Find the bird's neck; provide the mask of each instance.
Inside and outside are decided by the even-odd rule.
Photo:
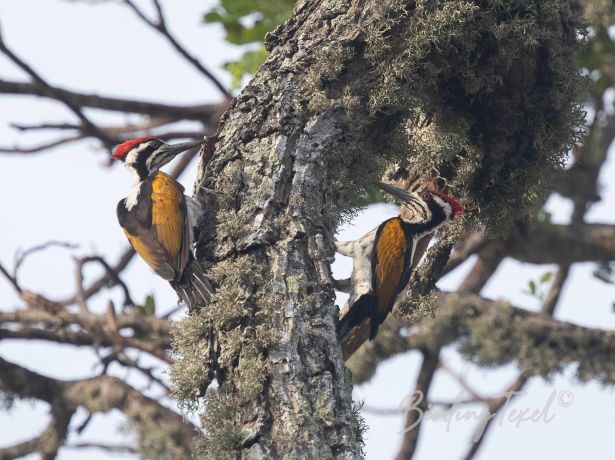
[[[399,217],[403,227],[406,234],[410,236],[415,240],[419,240],[419,239],[435,230],[438,226],[431,225],[430,223],[410,223]]]
[[[155,171],[150,174],[145,174],[141,173],[136,169],[130,167],[128,168],[133,176],[134,180],[133,185],[130,192],[126,198],[126,208],[130,210],[132,208],[136,205],[138,200],[140,191],[145,180],[158,174],[160,171]]]
[[[126,165],[127,168],[132,175],[136,184],[144,181],[148,177],[158,172],[158,169],[152,171],[147,168],[143,165],[138,166],[136,165]]]

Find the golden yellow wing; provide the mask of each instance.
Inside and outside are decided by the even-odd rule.
[[[373,257],[375,263],[374,280],[374,288],[376,299],[371,316],[371,331],[370,336],[374,337],[379,326],[384,320],[392,308],[396,297],[405,286],[409,277],[409,261],[412,242],[408,240],[399,218],[394,218],[385,222],[377,234]]]
[[[184,227],[186,224],[186,205],[184,199],[183,190],[176,181],[165,173],[158,172],[152,182],[152,215],[151,226],[155,228],[158,239],[171,258],[178,257],[183,246],[184,232]]]
[[[140,191],[138,203],[130,210],[126,210],[124,199],[118,206],[118,218],[130,243],[136,251],[150,267],[163,278],[170,280],[179,279],[188,261],[190,247],[189,234],[186,219],[187,210],[182,186],[165,173],[157,172],[153,177],[144,181]]]

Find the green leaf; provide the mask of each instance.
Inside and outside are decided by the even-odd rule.
[[[149,294],[145,299],[144,303],[141,305],[135,305],[134,307],[137,313],[144,316],[150,316],[155,315],[156,307],[155,300],[153,294]]]
[[[540,283],[543,284],[547,283],[551,280],[553,276],[553,272],[545,272],[540,278]]]
[[[146,299],[144,305],[143,304],[145,314],[148,315],[154,315],[156,310],[156,307],[155,300],[152,294],[151,294],[146,297]]]
[[[220,0],[219,4],[204,15],[204,22],[209,23],[220,24],[225,30],[227,41],[232,44],[241,45],[256,43],[262,43],[266,34],[287,19],[290,15],[295,4],[295,0]],[[237,90],[245,76],[253,74],[267,57],[267,53],[262,46],[259,50],[246,51],[239,60],[226,63],[225,67],[231,74],[233,79],[232,88]]]
[[[249,51],[243,54],[242,58],[236,61],[229,62],[225,64],[225,69],[231,73],[232,79],[231,85],[232,89],[238,89],[241,85],[242,81],[245,76],[250,76],[254,74],[265,60],[268,54],[265,48],[262,46],[259,50],[253,51]]]
[[[537,285],[535,281],[531,280],[530,280],[528,284],[529,288],[529,293],[530,291],[531,295],[536,295],[537,289]]]

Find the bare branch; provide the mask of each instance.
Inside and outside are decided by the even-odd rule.
[[[54,409],[54,416],[58,418],[58,407],[65,407],[66,414],[72,415],[77,408],[82,407],[92,413],[105,412],[115,408],[121,411],[140,428],[137,432],[140,444],[145,444],[152,425],[160,428],[175,450],[183,452],[181,458],[189,458],[192,444],[198,432],[197,428],[181,416],[166,408],[154,400],[145,396],[122,380],[105,375],[89,379],[70,381],[62,381],[50,378],[23,368],[0,357],[0,384],[3,390],[18,397],[38,399],[50,403]],[[0,449],[0,458],[14,458],[16,457],[5,457],[5,452]],[[62,442],[65,436],[59,436]],[[45,458],[55,458],[51,456]]]
[[[117,264],[111,268],[111,272],[108,271],[97,280],[92,283],[89,287],[84,289],[83,294],[83,300],[85,301],[105,287],[114,279],[112,273],[118,276],[123,271],[136,253],[133,248],[129,248],[121,255]],[[65,306],[77,303],[78,299],[77,295],[72,297],[58,302],[59,305]]]
[[[10,326],[4,329],[0,328],[0,339],[19,339],[44,340],[81,346],[91,346],[97,342],[99,346],[106,347],[118,346],[118,337],[107,330],[108,321],[106,317],[101,315],[94,315],[86,320],[82,315],[70,313],[58,305],[50,309],[40,304],[45,299],[30,293],[28,297],[30,309],[24,310],[0,312],[0,325]],[[145,337],[160,350],[168,350],[170,346],[170,325],[168,321],[163,319],[131,313],[132,314],[117,314],[115,320],[119,331],[125,330],[132,335],[139,338]],[[100,331],[95,338],[85,330]],[[79,326],[78,330],[69,326]]]
[[[457,381],[460,386],[471,396],[473,401],[481,401],[485,399],[475,390],[471,387],[463,377],[456,372],[448,365],[444,362],[440,361],[439,367],[452,377],[453,379]]]
[[[512,399],[516,397],[518,392],[523,388],[530,377],[529,373],[522,372],[517,378],[514,383],[509,386],[502,395],[501,397],[491,400],[490,404],[488,404],[490,414],[495,414],[506,404]],[[486,440],[486,435],[496,417],[490,417],[480,429],[483,431],[475,434],[474,441],[464,458],[464,460],[469,460],[473,459],[480,448],[485,438]]]
[[[45,430],[39,435],[27,441],[23,442],[4,448],[0,448],[0,459],[5,460],[21,458],[32,453],[39,453],[42,460],[52,460],[56,458],[59,449],[64,442],[68,431],[68,427],[74,414],[74,410],[69,409],[60,401],[56,401],[52,406],[52,414],[51,419]]]
[[[92,262],[96,262],[100,264],[105,268],[106,272],[110,279],[110,286],[119,285],[124,293],[124,306],[135,305],[135,303],[132,299],[127,285],[123,282],[114,268],[110,266],[104,258],[100,256],[90,256],[79,259],[79,264],[82,266],[88,263]]]
[[[589,224],[579,223],[567,225],[558,225],[547,223],[532,223],[522,232],[510,238],[510,256],[526,262],[543,264],[550,263],[567,264],[576,262],[593,261],[608,261],[615,260],[615,225],[603,224]]]
[[[8,81],[0,79],[0,93],[31,95],[50,98],[60,101],[68,101],[77,106],[113,111],[143,114],[154,117],[164,117],[173,120],[185,119],[190,120],[198,120],[211,126],[215,125],[220,115],[224,110],[226,103],[218,104],[206,104],[190,106],[181,106],[145,101],[132,100],[74,92],[49,85],[42,87],[33,83]],[[73,129],[71,128],[58,128],[62,129]]]
[[[80,442],[82,443],[69,444],[63,447],[73,449],[99,449],[111,453],[129,453],[136,454],[139,452],[132,446],[128,445],[124,445],[116,444],[118,445],[96,443],[94,442]]]
[[[506,246],[502,241],[496,240],[489,241],[479,252],[478,257],[471,271],[465,278],[459,287],[459,292],[472,293],[478,294],[495,272],[499,265],[506,255]]]
[[[198,59],[188,52],[169,31],[166,22],[161,6],[158,0],[153,0],[154,5],[157,13],[157,22],[151,20],[136,6],[132,0],[124,0],[124,3],[144,22],[149,26],[163,35],[177,52],[202,74],[212,82],[225,97],[228,100],[232,99],[232,96],[220,81],[206,68],[200,63]]]
[[[79,247],[77,244],[73,243],[55,240],[51,240],[46,242],[39,245],[34,246],[23,251],[18,251],[15,255],[14,273],[16,278],[19,270],[28,257],[38,252],[46,250],[52,247],[57,247],[66,249],[71,250],[77,249]]]
[[[78,134],[80,135],[71,136],[63,138],[57,139],[57,140],[42,144],[31,147],[6,147],[0,146],[0,153],[17,154],[23,154],[38,153],[44,151],[63,145],[84,139],[84,135]]]
[[[451,256],[444,269],[441,276],[448,274],[464,262],[469,257],[477,252],[484,247],[487,241],[482,231],[475,231],[461,238],[457,245],[453,249]]]
[[[117,140],[110,137],[96,126],[83,112],[80,106],[74,104],[71,100],[63,98],[61,93],[56,92],[54,88],[47,83],[37,72],[10,49],[9,50],[0,33],[0,50],[12,61],[29,75],[33,79],[35,83],[44,88],[45,90],[54,94],[56,99],[62,102],[78,117],[81,122],[83,132],[89,135],[96,137],[102,141],[106,146],[110,148],[117,143]]]
[[[15,129],[22,131],[29,131],[52,130],[80,130],[80,126],[75,124],[65,123],[43,123],[31,125],[24,125],[15,123],[11,123],[10,126]]]
[[[416,385],[412,394],[413,397],[421,397],[420,401],[415,401],[413,405],[425,411],[428,407],[427,399],[434,375],[438,368],[439,358],[439,348],[435,353],[431,351],[423,350],[423,362],[419,372]],[[404,427],[405,431],[400,449],[396,456],[396,460],[407,460],[413,457],[419,438],[422,423],[420,423],[419,412],[414,410],[406,412]]]

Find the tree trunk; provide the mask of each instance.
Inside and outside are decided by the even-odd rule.
[[[207,150],[208,165],[199,172],[197,196],[207,210],[199,230],[198,255],[217,289],[211,306],[186,318],[174,331],[180,358],[172,373],[178,401],[191,409],[215,375],[220,388],[208,390],[202,420],[207,435],[196,456],[220,458],[233,454],[253,458],[355,458],[361,455],[361,422],[351,408],[351,386],[335,332],[336,310],[329,267],[334,255],[332,240],[337,226],[364,187],[381,175],[387,162],[411,156],[419,171],[439,166],[452,187],[464,192],[466,205],[484,202],[481,186],[515,185],[510,195],[491,194],[491,214],[469,213],[474,219],[496,219],[501,204],[526,203],[517,212],[527,209],[525,183],[555,168],[553,158],[572,135],[573,88],[576,83],[574,69],[575,26],[565,0],[530,1],[531,8],[511,15],[505,8],[492,8],[488,2],[406,2],[375,0],[313,0],[299,3],[292,18],[265,39],[271,55],[250,83],[231,104]],[[553,62],[537,71],[537,58],[548,45]],[[524,62],[529,74],[520,79],[515,61]],[[537,169],[530,175],[515,174],[530,163]],[[541,99],[529,107],[529,86]],[[486,123],[485,113],[500,110],[500,117]],[[557,111],[551,110],[547,122],[542,114],[546,105],[552,110],[558,100]],[[494,168],[502,156],[507,158],[506,168]],[[534,146],[518,154],[520,143]],[[462,161],[462,167],[451,169],[452,161]],[[526,117],[532,119],[536,128],[527,128]],[[526,21],[521,37],[517,22]],[[558,48],[551,43],[558,40],[567,44]],[[428,117],[432,125],[415,121]],[[506,77],[512,89],[501,86]]]

